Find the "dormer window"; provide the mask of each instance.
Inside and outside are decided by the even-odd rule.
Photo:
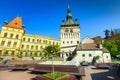
[[[15,25],[19,24],[17,23],[16,21]]]

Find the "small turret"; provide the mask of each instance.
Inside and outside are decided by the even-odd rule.
[[[75,22],[75,24],[78,24],[78,19],[76,17]]]
[[[63,26],[65,23],[63,18],[62,23]]]

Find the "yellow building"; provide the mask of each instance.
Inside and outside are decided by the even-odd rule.
[[[6,22],[3,24],[0,35],[0,55],[3,56],[19,56],[17,55],[26,56],[30,56],[34,55],[35,56],[40,56],[42,50],[45,46],[52,45],[52,44],[55,45],[60,45],[60,40],[49,38],[51,37],[47,37],[36,35],[30,35],[25,33],[25,31],[24,26],[23,26],[21,17],[17,17],[10,22],[11,23]]]

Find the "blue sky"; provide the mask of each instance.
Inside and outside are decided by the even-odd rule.
[[[76,17],[77,18],[78,18],[81,30],[81,38],[82,40],[85,36],[94,37],[99,35],[103,37],[104,37],[104,31],[105,29],[109,29],[120,28],[120,0],[0,0],[0,28],[1,28],[4,21],[7,20],[9,22],[17,16],[21,16],[23,21],[23,23],[25,26],[26,33],[29,34],[35,35],[36,34],[43,36],[47,36],[58,39],[60,38],[60,27],[63,17],[66,21],[66,16],[67,12],[68,4],[69,3],[71,11],[73,18],[74,21]]]

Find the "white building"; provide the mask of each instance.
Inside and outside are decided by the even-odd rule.
[[[92,62],[93,58],[94,57],[99,56],[99,59],[96,61],[99,63],[107,62],[105,63],[111,62],[111,56],[108,50],[104,48],[103,48],[101,44],[96,44],[93,39],[92,39],[88,37],[87,36],[84,40],[83,38],[82,44],[79,44],[77,47],[76,54],[75,58],[74,56],[72,60],[74,61],[78,61],[83,62],[83,61],[88,62]]]

